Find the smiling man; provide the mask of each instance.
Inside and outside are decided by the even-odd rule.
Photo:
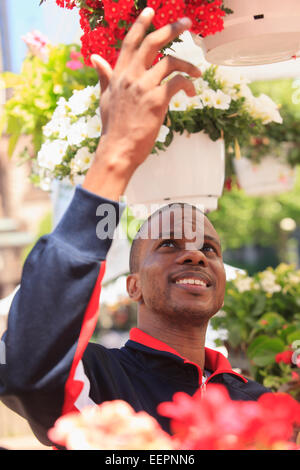
[[[166,208],[154,214],[144,223],[133,244],[130,259],[131,272],[127,281],[128,294],[138,305],[138,325],[130,333],[130,340],[120,349],[111,349],[89,342],[96,325],[101,283],[105,269],[105,261],[118,220],[109,219],[106,239],[98,239],[96,227],[106,217],[97,215],[108,204],[119,215],[119,201],[134,171],[149,155],[164,119],[171,98],[181,89],[191,96],[196,93],[192,81],[179,73],[165,82],[164,78],[176,71],[195,77],[200,77],[199,69],[186,62],[168,56],[152,66],[158,51],[192,25],[187,18],[145,36],[153,18],[153,9],[145,9],[127,35],[114,71],[99,57],[92,57],[99,74],[102,92],[100,104],[103,127],[103,134],[93,162],[82,186],[77,187],[74,197],[62,220],[52,233],[40,239],[26,260],[20,288],[14,298],[8,320],[8,327],[1,344],[5,346],[5,361],[0,363],[0,395],[5,404],[27,419],[37,437],[46,445],[52,445],[46,433],[60,415],[109,400],[124,399],[137,411],[145,410],[157,419],[165,430],[169,431],[169,420],[157,414],[158,403],[171,400],[175,392],[182,391],[191,395],[201,388],[204,392],[207,383],[223,383],[234,400],[254,400],[266,391],[262,386],[241,376],[232,370],[228,360],[219,353],[205,347],[205,337],[208,321],[222,307],[225,288],[225,275],[219,238],[213,226],[199,209],[181,204]]]

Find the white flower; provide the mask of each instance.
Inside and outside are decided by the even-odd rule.
[[[206,67],[209,65],[206,61],[203,52],[195,43],[192,38],[191,34],[187,30],[180,36],[181,42],[176,42],[172,44],[172,48],[167,50],[166,54],[174,56],[185,61],[189,62],[198,67]]]
[[[183,90],[181,90],[173,96],[170,102],[169,107],[170,111],[186,111],[191,104],[190,99]]]
[[[52,142],[50,141],[46,141],[41,148],[37,156],[37,160],[40,167],[53,171],[55,168],[55,166],[61,163],[68,147],[67,141],[60,140],[56,140]]]
[[[251,277],[237,277],[237,278],[234,283],[237,289],[240,293],[251,290],[252,288],[253,281]]]
[[[72,173],[73,174],[81,173],[85,171],[90,167],[94,154],[89,152],[89,150],[87,147],[83,147],[79,149],[74,157],[71,161],[70,165]]]
[[[81,90],[74,90],[73,94],[69,100],[68,105],[74,115],[79,115],[84,113],[91,107],[92,101],[98,99],[98,91],[97,93],[98,88],[96,87],[89,86]]]
[[[71,123],[69,118],[59,119],[55,118],[57,119],[53,119],[46,124],[43,128],[43,135],[49,138],[54,134],[58,134],[58,139],[62,139],[66,138],[70,129]]]
[[[220,83],[222,87],[226,92],[230,89],[231,89],[237,85],[247,85],[251,81],[245,77],[238,71],[231,68],[229,69],[222,67],[217,67],[216,69],[215,76],[216,78]]]
[[[80,145],[82,141],[86,139],[88,137],[87,122],[85,118],[86,117],[81,117],[80,119],[70,126],[68,133],[67,138],[69,145]]]
[[[215,107],[215,100],[216,94],[214,90],[208,89],[206,91],[205,89],[201,95],[199,95],[203,104],[204,107],[210,107],[208,108]]]
[[[229,109],[231,101],[231,97],[220,90],[217,90],[216,94],[215,92],[215,101],[214,108],[218,109],[225,110]]]
[[[161,126],[158,136],[156,140],[158,142],[164,143],[168,134],[169,134],[170,129],[166,126],[165,125]]]
[[[95,138],[100,137],[101,134],[102,124],[100,116],[96,114],[96,115],[91,118],[88,119],[86,125],[87,138]]]
[[[246,105],[248,110],[254,119],[260,119],[264,125],[265,125],[271,122],[275,122],[281,124],[282,124],[283,120],[279,112],[278,107],[274,101],[271,98],[264,94],[262,94],[258,97],[254,97],[253,95],[247,100]]]
[[[203,91],[209,89],[209,83],[205,80],[202,78],[200,77],[194,80],[193,81],[194,86],[198,95],[199,94],[203,93]]]
[[[64,97],[60,97],[60,98],[58,101],[57,106],[52,116],[52,120],[54,120],[63,119],[67,117],[68,108],[67,107],[67,102],[65,98]]]
[[[281,286],[277,284],[276,283],[276,277],[273,273],[269,271],[266,271],[260,274],[260,283],[263,290],[268,293],[273,294],[274,292],[278,292],[281,291]]]

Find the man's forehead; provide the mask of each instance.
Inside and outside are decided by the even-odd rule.
[[[203,242],[204,236],[208,234],[218,239],[218,236],[213,226],[202,210],[194,206],[187,204],[173,204],[170,206],[166,206],[152,215],[144,224],[140,231],[140,238],[144,239],[153,240],[164,238],[184,239],[191,240],[197,238],[198,243]]]

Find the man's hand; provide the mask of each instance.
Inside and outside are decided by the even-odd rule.
[[[196,66],[168,55],[153,66],[152,65],[160,49],[172,41],[191,26],[190,20],[185,18],[173,24],[164,27],[146,36],[147,31],[153,18],[154,12],[152,8],[146,8],[141,14],[128,33],[123,43],[119,58],[113,71],[106,61],[99,56],[92,56],[92,61],[99,74],[101,90],[101,96],[100,105],[103,129],[99,146],[93,163],[87,174],[83,187],[104,197],[116,199],[123,194],[134,171],[149,155],[153,147],[161,126],[163,124],[170,100],[180,90],[184,90],[188,96],[194,96],[196,92],[192,81],[178,73],[163,84],[162,81],[175,71],[183,72],[193,77],[198,77],[202,74]]]

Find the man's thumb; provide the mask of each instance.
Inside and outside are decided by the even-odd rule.
[[[104,59],[100,56],[96,54],[93,54],[90,59],[92,64],[97,71],[99,75],[99,76],[101,91],[103,93],[107,87],[109,83],[112,73],[112,69],[109,63]]]

